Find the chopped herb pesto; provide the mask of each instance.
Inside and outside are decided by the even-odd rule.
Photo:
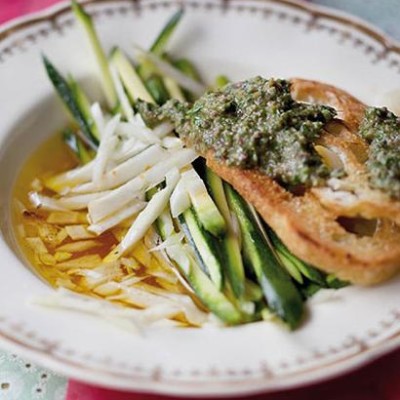
[[[285,80],[256,77],[245,81],[228,85],[219,90],[206,93],[193,104],[184,103],[173,100],[158,109],[142,103],[139,107],[142,114],[147,119],[170,120],[175,124],[176,132],[190,145],[203,155],[209,150],[214,151],[214,157],[230,165],[248,169],[258,169],[267,175],[288,186],[303,185],[317,185],[329,176],[329,171],[314,148],[314,144],[321,134],[323,126],[335,117],[334,109],[321,105],[298,102],[293,99],[290,92],[290,82]]]
[[[394,198],[400,198],[400,119],[386,108],[378,108],[370,107],[367,108],[359,130],[361,135],[369,144],[369,155],[366,165],[369,173],[370,185],[375,188],[385,191]]]

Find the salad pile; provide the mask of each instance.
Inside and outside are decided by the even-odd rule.
[[[29,197],[30,204],[20,208],[31,225],[34,219],[36,226],[31,233],[24,232],[24,238],[35,254],[35,263],[56,272],[55,285],[108,300],[116,304],[132,307],[135,318],[146,318],[151,321],[169,319],[192,326],[200,326],[209,321],[209,312],[226,325],[235,325],[266,319],[284,322],[291,330],[297,328],[303,320],[306,299],[322,288],[338,288],[346,284],[295,257],[258,215],[254,208],[229,185],[212,172],[194,150],[185,146],[170,122],[162,122],[155,126],[147,126],[136,104],[144,102],[160,106],[170,99],[192,102],[208,90],[217,90],[230,83],[226,77],[219,75],[211,87],[205,86],[191,61],[181,58],[177,59],[167,52],[167,45],[184,13],[180,9],[172,16],[148,50],[135,46],[135,63],[117,46],[108,57],[102,48],[90,15],[74,0],[72,8],[87,37],[100,74],[105,102],[91,101],[77,80],[68,75],[66,79],[46,56],[42,57],[49,78],[72,118],[72,123],[63,133],[63,140],[77,160],[77,167],[54,176],[34,179]]]

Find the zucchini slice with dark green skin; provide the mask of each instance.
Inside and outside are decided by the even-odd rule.
[[[197,261],[201,266],[201,267],[209,276],[219,290],[222,290],[223,285],[222,262],[220,254],[218,254],[218,249],[220,242],[205,230],[201,225],[197,219],[195,212],[191,207],[178,217],[179,222],[187,240],[195,250]]]
[[[63,131],[63,140],[78,159],[82,165],[89,163],[93,158],[93,153],[87,149],[85,145],[80,138],[76,136],[76,134],[69,128]]]
[[[90,125],[84,113],[81,109],[68,83],[55,67],[49,60],[47,57],[43,56],[43,60],[47,74],[55,89],[77,123],[82,132],[89,141],[97,147],[99,143],[98,139],[96,137],[91,130]]]
[[[205,174],[202,178],[205,180],[211,196],[225,220],[227,228],[226,234],[221,240],[221,248],[224,253],[225,261],[223,264],[223,269],[226,275],[229,280],[232,291],[237,298],[242,298],[245,288],[245,276],[243,263],[240,248],[239,241],[236,234],[233,230],[231,220],[231,216],[224,189],[223,182],[220,177],[213,172],[209,168],[205,167]]]
[[[204,305],[213,313],[223,321],[230,325],[236,325],[247,321],[246,316],[239,311],[227,298],[222,292],[218,290],[214,284],[206,274],[202,271],[198,265],[194,262],[190,267],[189,271],[181,270],[188,282]]]
[[[68,82],[69,86],[77,104],[87,122],[88,126],[90,127],[91,133],[95,136],[98,141],[100,140],[100,135],[97,127],[93,119],[91,112],[91,108],[90,102],[88,98],[79,83],[71,77],[69,77]]]
[[[149,75],[151,76],[145,77],[147,73],[140,72],[144,70],[139,68],[139,74],[141,76],[148,91],[158,105],[161,105],[168,101],[170,97],[163,80],[161,76],[154,74]]]
[[[181,8],[177,12],[173,14],[159,34],[153,43],[150,49],[151,52],[158,55],[162,55],[169,40],[176,28],[182,17],[185,11]]]
[[[270,227],[266,227],[267,233],[277,251],[283,254],[284,257],[304,276],[309,280],[321,286],[325,286],[326,285],[323,273],[318,270],[310,265],[304,262],[295,256],[282,242],[276,234]]]
[[[242,249],[244,257],[253,270],[262,289],[267,302],[270,309],[286,322],[291,329],[295,329],[301,323],[304,311],[303,301],[300,293],[294,284],[289,275],[280,264],[261,231],[248,205],[244,200],[231,186],[226,184],[225,186],[229,204],[231,208],[236,215],[241,229],[242,241]]]
[[[101,84],[103,87],[104,93],[106,97],[108,105],[112,111],[118,108],[118,98],[111,75],[107,58],[102,47],[94,26],[93,22],[91,17],[76,0],[72,0],[72,6],[71,6],[77,20],[79,21],[83,28],[87,37],[101,75]]]
[[[169,258],[171,258],[180,273],[206,308],[218,317],[224,322],[230,325],[234,325],[242,323],[246,321],[248,317],[241,312],[217,287],[214,283],[200,267],[194,258],[190,256],[184,248],[181,249],[186,255],[185,259],[189,261],[189,265],[184,264],[180,259],[167,251]],[[163,218],[159,217],[156,222],[155,226],[162,240],[166,240],[171,233],[171,226],[173,227],[172,217],[167,209]],[[162,187],[157,187],[147,192],[146,197],[148,201]]]

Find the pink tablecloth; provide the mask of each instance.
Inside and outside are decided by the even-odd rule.
[[[400,400],[400,350],[376,361],[373,363],[357,371],[340,378],[339,378],[305,388],[265,395],[254,396],[237,399],[238,400],[356,400]],[[156,395],[151,395],[136,393],[125,393],[102,389],[94,387],[74,381],[70,381],[68,391],[68,395],[66,400],[155,400],[159,399],[172,400],[179,400],[172,397],[163,397]]]
[[[248,400],[363,400],[400,400],[400,350],[399,350],[359,370],[340,378],[306,388],[265,395],[247,397]],[[70,381],[66,400],[159,400],[162,396],[134,393],[118,392],[99,388],[75,381]],[[44,8],[57,2],[57,0],[0,0],[0,23],[24,14]],[[173,399],[173,397],[165,397],[165,399]]]

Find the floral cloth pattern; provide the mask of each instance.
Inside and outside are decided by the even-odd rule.
[[[38,367],[28,362],[13,354],[9,354],[4,352],[0,352],[0,400],[64,400],[66,392],[66,380],[60,376]]]

